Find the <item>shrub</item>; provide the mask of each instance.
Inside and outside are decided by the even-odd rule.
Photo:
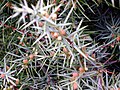
[[[1,13],[0,22],[0,49],[1,47],[0,56],[0,79],[1,89],[10,90],[56,90],[102,90],[116,90],[120,88],[120,84],[119,80],[120,76],[119,72],[120,67],[119,65],[120,61],[119,44],[120,39],[119,19],[119,15],[116,15],[116,12],[119,12],[119,6],[117,6],[115,1],[113,0],[110,3],[106,0],[37,0],[29,0],[17,1],[9,0],[9,2],[4,0],[1,4],[0,15]],[[113,66],[111,70],[111,65]]]

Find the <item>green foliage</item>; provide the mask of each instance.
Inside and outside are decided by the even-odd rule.
[[[10,0],[8,1],[4,0],[0,6],[0,49],[1,47],[0,56],[0,82],[2,90],[37,90],[78,90],[117,90],[120,86],[120,76],[119,72],[120,66],[119,67],[120,59],[119,47],[120,43],[120,16],[116,14],[119,9],[115,9],[116,3],[114,0],[110,0],[113,2],[109,2],[105,0],[37,0],[30,0],[16,1]],[[115,66],[111,70],[111,65]],[[112,12],[107,12],[107,10]],[[106,6],[106,8],[103,7]]]

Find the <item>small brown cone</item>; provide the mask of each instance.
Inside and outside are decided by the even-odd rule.
[[[60,34],[60,35],[65,36],[66,34],[65,30],[61,29],[59,30]]]
[[[18,80],[17,78],[15,83],[18,84],[19,84],[19,78]]]
[[[74,82],[73,85],[73,90],[77,90],[78,88],[77,82]]]
[[[26,59],[24,59],[23,62],[24,64],[28,64],[28,60]]]

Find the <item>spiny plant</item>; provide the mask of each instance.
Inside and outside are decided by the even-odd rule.
[[[119,72],[119,68],[120,68],[119,64],[118,64],[120,59],[119,48],[119,44],[120,44],[118,40],[119,36],[120,36],[119,23],[120,16],[117,14],[119,11],[120,10],[110,7],[106,7],[106,4],[104,3],[98,7],[94,7],[93,10],[94,10],[96,14],[94,15],[92,14],[87,16],[90,17],[91,21],[90,25],[89,23],[90,29],[91,31],[96,32],[90,35],[93,39],[95,42],[99,43],[100,47],[94,52],[96,52],[96,56],[98,60],[99,61],[107,65],[104,65],[109,67],[108,69],[111,71],[115,70]],[[112,69],[111,67],[112,65]]]
[[[11,0],[13,4],[7,3],[7,7],[9,7],[12,13],[5,18],[4,11],[2,13],[0,26],[0,30],[7,30],[5,33],[1,31],[1,37],[6,36],[5,41],[8,37],[8,40],[4,48],[6,49],[2,58],[1,57],[0,70],[1,89],[20,90],[58,90],[56,89],[65,90],[107,90],[111,90],[118,89],[120,84],[119,79],[119,74],[117,74],[113,71],[109,71],[105,67],[104,63],[102,63],[98,60],[100,56],[95,54],[102,53],[99,49],[100,47],[106,54],[106,51],[99,42],[93,40],[90,35],[91,34],[88,24],[84,24],[87,22],[85,21],[90,22],[91,20],[87,14],[85,13],[85,9],[89,9],[92,13],[90,14],[95,14],[92,5],[96,7],[98,2],[92,0],[89,4],[87,0],[77,1],[79,0],[40,0],[31,5],[29,0],[28,1],[24,0],[17,3]],[[115,28],[117,37],[118,35],[116,31],[120,30]],[[0,43],[4,44],[2,38]],[[103,30],[98,29],[98,33]],[[5,6],[0,6],[2,7],[1,12],[4,7]],[[114,38],[115,40],[119,40],[115,37]],[[107,45],[109,42],[104,43]],[[104,24],[103,27],[107,27]],[[10,32],[12,34],[6,34]],[[106,25],[110,25],[106,23]]]

